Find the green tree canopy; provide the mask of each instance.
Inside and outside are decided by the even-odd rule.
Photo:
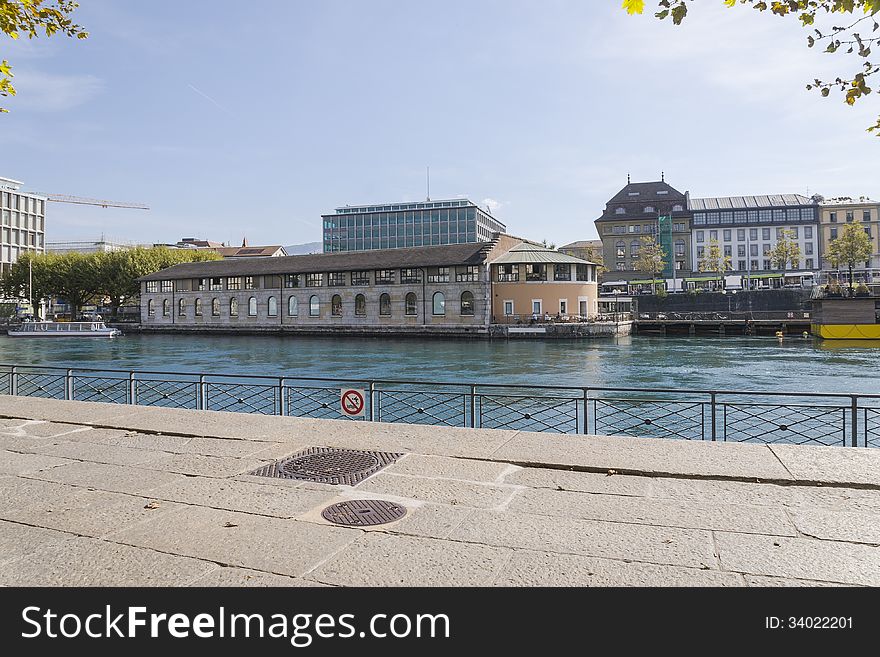
[[[78,7],[78,3],[71,0],[0,0],[0,32],[14,40],[23,35],[31,39],[39,36],[41,32],[48,38],[58,33],[84,40],[89,34],[80,26],[74,23],[70,17],[74,10]],[[15,96],[16,91],[12,84],[13,75],[8,61],[4,59],[0,62],[0,97]],[[0,107],[0,112],[8,112],[5,108]]]
[[[880,72],[876,59],[871,60],[872,48],[880,47],[880,15],[880,0],[778,0],[769,2],[764,0],[721,0],[728,7],[746,5],[760,12],[767,12],[777,17],[794,18],[809,32],[806,41],[808,47],[824,47],[824,53],[853,55],[860,58],[851,73],[838,76],[834,81],[815,79],[806,85],[808,90],[818,90],[824,98],[836,89],[844,93],[844,100],[849,106],[872,91],[867,82],[870,77]],[[659,20],[671,19],[676,26],[686,18],[689,6],[696,0],[658,0],[658,11],[654,14]],[[630,14],[643,14],[646,0],[623,0],[622,6]],[[839,20],[844,24],[834,24],[827,28],[820,25],[825,16],[835,23]],[[867,129],[880,137],[880,117],[876,124]]]
[[[702,272],[715,273],[720,280],[722,274],[726,271],[730,271],[732,267],[731,257],[724,255],[720,245],[716,239],[710,239],[709,243],[698,263],[699,271]]]
[[[798,269],[800,264],[801,252],[793,231],[787,229],[782,230],[773,249],[770,252],[770,259],[773,265],[778,269],[785,270],[789,262],[793,269]]]
[[[666,264],[665,253],[661,245],[659,245],[654,237],[649,235],[641,238],[641,244],[639,250],[639,254],[636,262],[636,266],[639,271],[651,274],[652,280],[652,287],[656,288],[656,280],[660,272],[662,272]]]
[[[860,225],[855,223],[850,223],[843,226],[840,236],[831,242],[826,251],[825,259],[834,267],[844,264],[848,267],[850,287],[853,285],[853,269],[858,265],[869,261],[873,253],[873,248],[871,240]]]

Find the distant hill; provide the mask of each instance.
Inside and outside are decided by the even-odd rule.
[[[311,242],[309,243],[297,244],[284,247],[287,254],[290,255],[303,255],[317,253],[322,253],[323,249],[323,242]]]

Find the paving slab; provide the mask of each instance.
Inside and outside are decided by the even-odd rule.
[[[492,459],[528,465],[548,464],[601,470],[656,475],[669,473],[699,477],[728,477],[754,479],[793,480],[793,477],[766,446],[730,443],[599,436],[574,436],[521,432],[491,454]]]
[[[531,551],[516,551],[494,582],[494,586],[543,586],[566,587],[572,586],[595,587],[603,586],[718,587],[740,587],[746,584],[741,574],[665,565],[659,565],[583,556]]]
[[[0,564],[5,564],[13,562],[34,552],[42,547],[58,543],[65,543],[70,541],[74,536],[70,534],[48,529],[30,526],[22,524],[0,520]]]
[[[321,587],[325,585],[301,578],[296,578],[253,570],[233,567],[219,567],[192,581],[189,586],[198,587]]]
[[[469,542],[534,550],[595,556],[660,564],[679,565],[700,568],[717,569],[710,532],[702,530],[647,526],[589,520],[485,511],[477,511],[468,516],[450,535],[450,539]]]
[[[418,454],[407,454],[396,462],[385,468],[385,472],[408,475],[484,482],[499,483],[504,476],[520,468],[508,464],[489,461]]]
[[[504,477],[504,483],[517,484],[532,488],[538,488],[618,495],[637,496],[647,496],[651,494],[655,479],[646,476],[611,475],[607,473],[573,472],[564,470],[535,468],[520,468]]]
[[[183,586],[215,568],[215,564],[190,558],[127,546],[91,538],[74,537],[60,544],[49,544],[20,559],[0,566],[0,584],[8,586],[151,586]]]
[[[8,417],[20,417],[64,423],[89,424],[97,424],[106,419],[118,420],[131,413],[139,407],[129,405],[75,401],[49,400],[33,397],[20,396],[0,395],[0,415]]]
[[[480,508],[494,508],[508,503],[518,490],[517,487],[457,480],[393,474],[382,472],[357,485],[357,490],[363,493],[373,492],[443,504]]]
[[[793,445],[772,445],[770,448],[790,472],[798,479],[826,483],[847,483],[862,484],[880,487],[880,449],[866,449],[812,446],[808,449]]]
[[[76,463],[71,460],[38,454],[15,452],[3,450],[0,454],[0,474],[19,475],[27,475],[41,472],[69,464]]]
[[[310,580],[344,586],[484,586],[490,584],[497,571],[509,560],[511,550],[507,549],[426,538],[375,533],[367,533],[341,552],[307,575]]]
[[[660,526],[795,536],[794,527],[784,510],[770,507],[753,507],[728,504],[684,503],[673,500],[664,500],[641,497],[619,496],[574,492],[560,492],[543,489],[527,489],[513,499],[509,508],[511,512],[612,521]]]
[[[54,456],[73,460],[118,465],[139,465],[155,460],[159,452],[114,445],[101,445],[85,442],[64,441],[35,448],[34,452],[50,456]]]
[[[816,580],[858,585],[880,586],[880,547],[803,538],[772,537],[766,536],[717,532],[715,535],[722,569],[756,575],[763,575],[794,579]]]
[[[274,518],[199,507],[184,507],[158,519],[112,535],[112,540],[131,545],[208,560],[220,564],[242,567],[296,577],[302,575],[353,541],[361,534],[360,530],[325,526],[293,520]]]
[[[843,541],[876,545],[880,545],[880,513],[864,513],[818,509],[796,509],[789,512],[798,531],[806,536],[833,541]]]
[[[224,478],[246,473],[265,465],[269,461],[253,458],[219,457],[197,454],[180,454],[164,452],[154,452],[152,458],[140,464],[144,468],[186,475],[195,475]]]
[[[842,587],[851,585],[838,583],[812,580],[802,580],[774,577],[751,575],[745,575],[744,577],[748,586],[753,587]]]
[[[147,496],[156,488],[163,485],[182,481],[186,478],[183,475],[135,467],[120,467],[104,464],[65,461],[68,464],[32,473],[29,477],[101,490]]]
[[[131,430],[98,428],[90,428],[85,431],[75,433],[65,436],[65,440],[76,442],[82,442],[100,445],[118,446],[135,449],[174,452],[180,452],[194,437],[157,434],[146,434]]]

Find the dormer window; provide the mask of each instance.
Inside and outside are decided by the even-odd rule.
[[[683,206],[679,205],[681,204],[677,204],[672,207],[673,212],[679,212],[683,211]]]
[[[666,195],[669,193],[668,190],[659,190],[655,193],[658,195]]]
[[[639,192],[635,191],[637,192],[628,192],[628,194],[627,195],[631,197],[639,196]]]
[[[655,211],[654,207],[650,206],[645,206],[643,212],[647,214],[648,213],[652,213]]]
[[[615,209],[615,214],[618,215],[622,215],[626,213],[626,212],[625,208],[621,207],[619,207]]]

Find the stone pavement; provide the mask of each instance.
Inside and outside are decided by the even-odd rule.
[[[687,442],[288,418],[0,396],[0,585],[292,586],[561,585],[751,586],[880,585],[880,450]],[[353,487],[259,477],[246,473],[310,446],[338,447],[406,453],[401,459]],[[405,505],[409,511],[401,521],[366,529],[335,526],[322,519],[321,509],[337,501],[361,498],[386,499]]]

